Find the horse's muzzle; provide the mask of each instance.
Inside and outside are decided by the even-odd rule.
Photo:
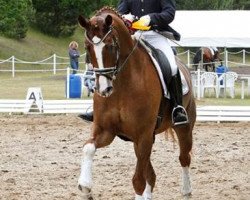
[[[108,87],[104,90],[102,91],[96,90],[96,91],[100,96],[104,97],[108,97],[112,94],[113,90],[113,88],[114,87],[110,86]]]

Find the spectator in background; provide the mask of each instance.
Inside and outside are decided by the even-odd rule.
[[[70,41],[69,48],[69,53],[70,61],[70,65],[73,70],[73,74],[76,74],[79,67],[78,61],[79,55],[80,57],[78,50],[77,51],[78,47],[78,43],[74,41],[72,41],[71,43]]]
[[[86,63],[87,69],[84,75],[84,85],[87,87],[88,91],[88,98],[92,92],[93,93],[94,93],[95,79],[95,75],[93,69],[93,67],[91,63]]]

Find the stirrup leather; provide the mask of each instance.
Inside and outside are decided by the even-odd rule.
[[[189,121],[187,113],[184,107],[179,105],[175,107],[174,107],[172,111],[172,124],[175,126],[189,123]],[[186,120],[178,122],[175,122],[174,118],[174,114],[178,109],[182,111],[183,113],[181,114],[185,115],[186,119]]]

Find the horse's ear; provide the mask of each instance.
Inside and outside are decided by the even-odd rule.
[[[85,28],[86,29],[90,28],[89,27],[89,20],[85,18],[81,15],[79,15],[78,20],[79,23],[81,27]]]
[[[113,20],[111,15],[107,15],[106,19],[105,17],[105,22],[108,27],[112,24]]]

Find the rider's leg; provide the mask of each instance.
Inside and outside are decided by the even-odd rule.
[[[172,77],[169,88],[169,91],[171,99],[170,99],[172,107],[173,107],[172,115],[172,119],[173,125],[179,125],[188,123],[188,119],[187,114],[185,109],[182,105],[182,88],[181,77],[179,72],[178,70],[177,74]]]
[[[184,124],[188,123],[188,119],[185,108],[182,105],[182,86],[180,74],[179,70],[177,66],[174,54],[172,49],[167,38],[153,31],[142,32],[142,37],[152,45],[156,48],[161,50],[166,56],[167,57],[171,67],[172,74],[172,78],[170,84],[169,91],[170,93],[171,103],[173,107],[172,116],[173,125],[177,125]]]

